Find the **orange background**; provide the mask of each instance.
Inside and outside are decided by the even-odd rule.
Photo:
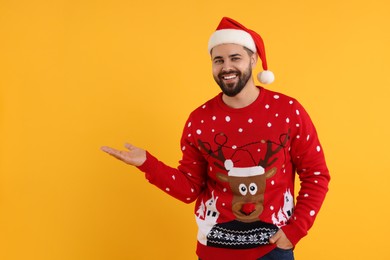
[[[390,79],[388,75],[390,55],[390,2],[384,0],[362,1],[254,1],[180,1],[176,0],[156,1],[89,1],[1,0],[0,8],[0,259],[8,260],[25,259],[34,260],[195,259],[196,231],[192,205],[186,205],[169,197],[149,184],[138,170],[116,161],[98,150],[101,145],[120,147],[127,141],[147,149],[166,163],[175,166],[180,158],[179,140],[182,128],[189,113],[196,107],[220,91],[211,77],[211,66],[207,50],[207,40],[223,16],[229,16],[260,33],[265,41],[269,67],[276,74],[276,81],[269,88],[295,97],[306,107],[317,127],[332,175],[329,194],[314,226],[295,249],[296,259],[389,259],[387,244],[390,229],[387,223],[389,211],[389,143]]]

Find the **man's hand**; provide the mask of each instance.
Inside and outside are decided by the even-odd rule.
[[[290,249],[294,247],[292,243],[289,240],[285,234],[282,229],[279,229],[270,239],[270,243],[272,244],[276,244],[277,247],[283,249]]]
[[[113,148],[105,146],[101,147],[101,150],[122,161],[128,164],[135,166],[141,166],[146,160],[146,152],[145,150],[132,145],[126,143],[125,146],[128,150],[128,151],[117,150]]]

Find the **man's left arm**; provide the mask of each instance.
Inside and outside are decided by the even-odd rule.
[[[321,145],[314,125],[305,109],[296,101],[295,114],[296,126],[299,126],[297,134],[292,137],[291,155],[293,163],[300,180],[300,186],[293,215],[286,226],[281,228],[290,242],[295,246],[302,237],[304,237],[312,226],[328,191],[328,184],[330,180],[329,172],[327,167],[323,150]]]

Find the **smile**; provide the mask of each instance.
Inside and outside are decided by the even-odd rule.
[[[225,80],[228,80],[233,79],[237,77],[237,75],[233,75],[229,76],[223,76],[224,81]]]

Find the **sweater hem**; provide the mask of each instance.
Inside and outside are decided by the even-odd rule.
[[[219,248],[207,246],[202,244],[198,242],[197,244],[197,248],[196,252],[198,257],[203,260],[216,260],[220,259],[227,260],[250,260],[257,259],[267,254],[277,247],[274,244],[264,245],[251,249],[237,249]]]

